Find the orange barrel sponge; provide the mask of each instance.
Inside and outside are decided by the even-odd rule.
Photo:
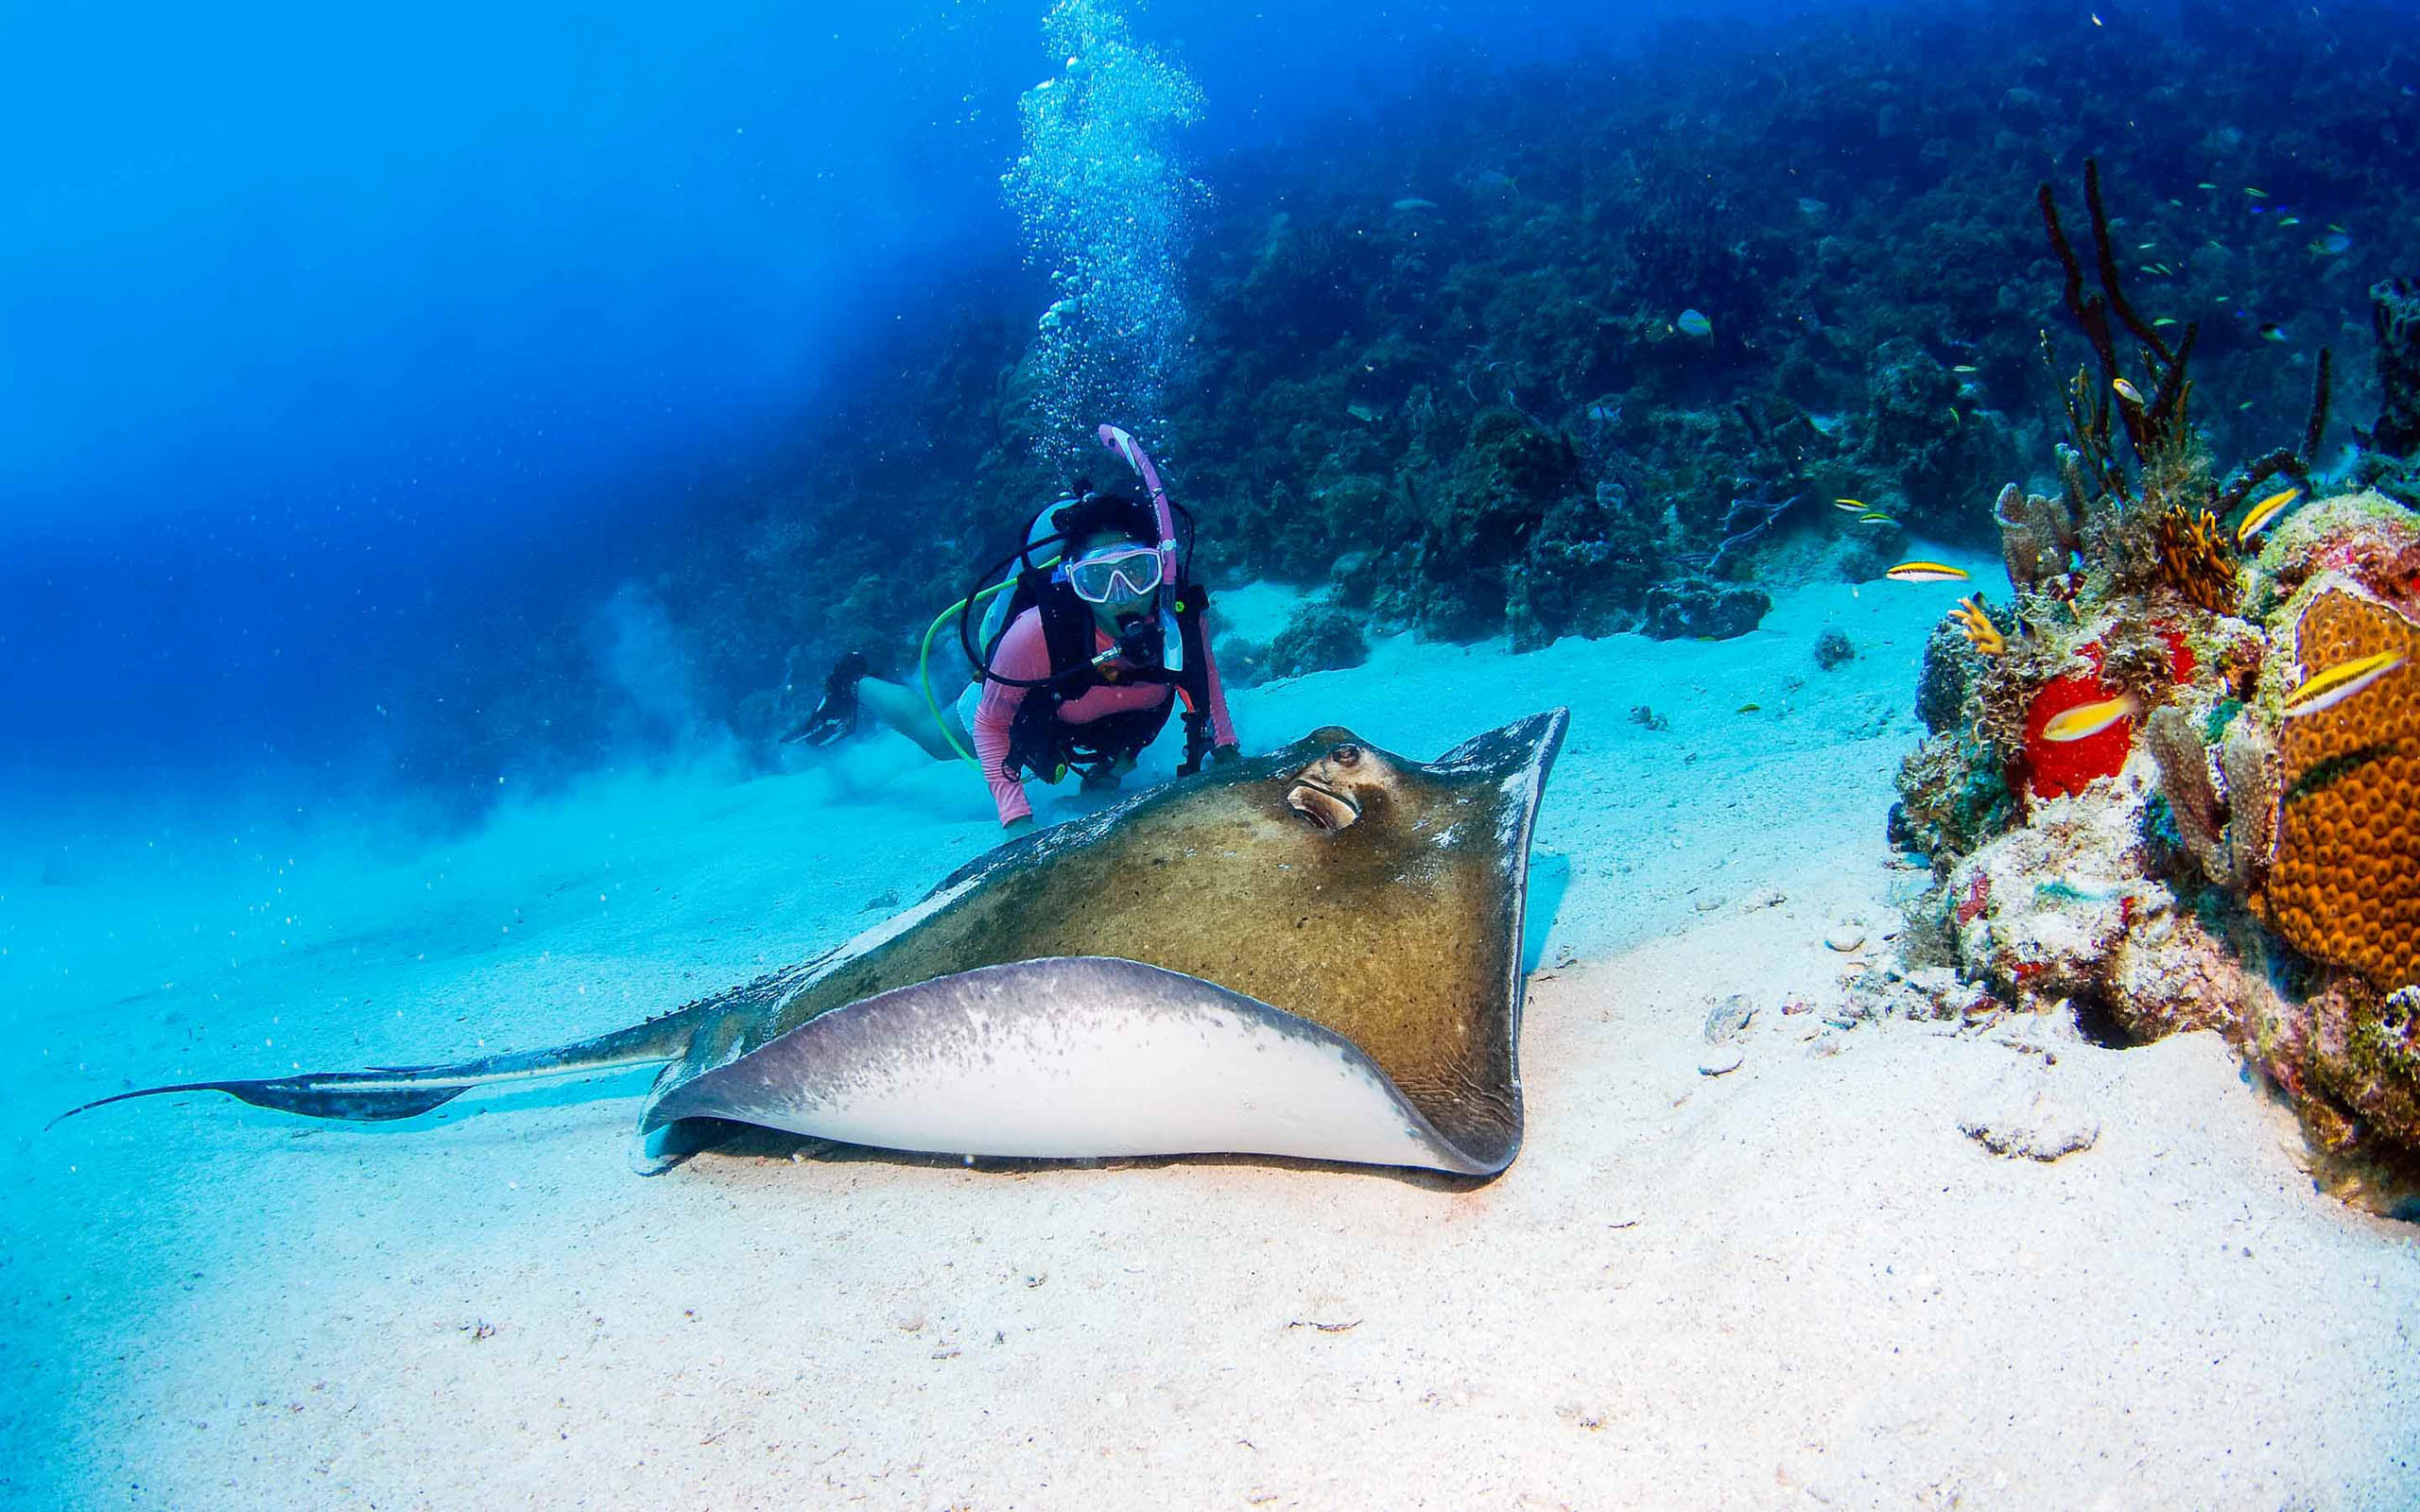
[[[2284,721],[2277,739],[2282,781],[2277,847],[2262,902],[2266,920],[2288,941],[2310,957],[2353,969],[2390,990],[2420,980],[2420,625],[2381,602],[2344,588],[2329,588],[2313,598],[2296,626],[2296,657],[2306,674],[2380,652],[2403,651],[2407,663],[2328,709]]]

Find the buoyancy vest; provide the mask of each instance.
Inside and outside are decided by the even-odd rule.
[[[1150,622],[1121,640],[1119,656],[1131,665],[1096,662],[1095,625],[1090,607],[1046,570],[1030,568],[1023,574],[1000,634],[1028,607],[1038,610],[1051,670],[1047,682],[1028,688],[1012,719],[1004,770],[1013,780],[1024,771],[1055,782],[1070,768],[1088,774],[1105,773],[1155,740],[1181,698],[1184,707],[1186,748],[1179,775],[1192,775],[1211,747],[1208,670],[1201,618],[1208,593],[1198,583],[1179,582],[1170,605],[1181,649],[1179,672],[1167,669],[1165,624]],[[1119,711],[1084,723],[1062,719],[1061,707],[1099,686],[1132,682],[1169,684],[1177,695],[1149,708]],[[997,651],[997,635],[983,658],[987,668]]]

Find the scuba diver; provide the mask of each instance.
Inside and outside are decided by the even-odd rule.
[[[984,574],[987,582],[1015,564],[1014,576],[971,593],[937,617],[925,636],[927,662],[932,635],[954,615],[975,677],[951,707],[933,699],[928,671],[921,689],[871,677],[867,659],[855,651],[841,658],[827,680],[822,703],[784,740],[828,746],[855,730],[861,712],[906,735],[937,760],[970,760],[984,772],[1003,828],[1015,834],[1034,825],[1023,781],[1028,774],[1054,782],[1074,769],[1086,792],[1114,789],[1182,703],[1187,746],[1180,776],[1241,755],[1202,621],[1207,595],[1181,571],[1172,507],[1150,460],[1124,431],[1104,424],[1100,439],[1135,468],[1149,494],[1094,489],[1087,479],[1033,521],[1023,545]],[[978,641],[974,628],[975,607],[989,598]]]

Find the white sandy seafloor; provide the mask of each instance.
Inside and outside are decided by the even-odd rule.
[[[2053,1023],[1826,1022],[1857,957],[1826,947],[1895,928],[1884,825],[1924,636],[1956,593],[1878,582],[1789,592],[1756,634],[1723,644],[1568,640],[1533,655],[1387,641],[1367,666],[1245,692],[1236,711],[1253,749],[1334,721],[1413,757],[1556,702],[1575,713],[1538,829],[1538,891],[1559,891],[1522,1035],[1528,1145],[1493,1183],[1244,1159],[979,1167],[776,1140],[643,1180],[624,1164],[644,1076],[463,1102],[400,1127],[316,1125],[203,1094],[115,1106],[43,1131],[52,1112],[130,1083],[434,1059],[583,1037],[821,949],[914,896],[994,834],[979,787],[962,770],[906,767],[888,735],[786,777],[626,777],[505,814],[477,836],[402,858],[189,829],[97,851],[78,886],[38,886],[39,858],[0,856],[0,988],[14,1051],[0,1080],[12,1178],[0,1216],[0,1491],[11,1505],[112,1507],[488,1506],[2387,1507],[2420,1497],[2420,1234],[2315,1194],[2292,1123],[2206,1035],[2132,1051],[2093,1048]],[[2040,1092],[2098,1143],[2051,1163],[1989,1154],[1960,1124]],[[1708,1007],[1737,992],[1756,1009],[1729,1074],[1704,1075]],[[1861,656],[1826,674],[1810,647],[1833,624]],[[1228,601],[1246,618],[1276,607],[1258,590]],[[1644,702],[1670,719],[1658,732],[1625,717]]]

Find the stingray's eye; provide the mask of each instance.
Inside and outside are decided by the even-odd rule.
[[[1330,761],[1341,767],[1349,768],[1357,765],[1362,755],[1362,748],[1356,744],[1347,742],[1335,745],[1328,754]]]

